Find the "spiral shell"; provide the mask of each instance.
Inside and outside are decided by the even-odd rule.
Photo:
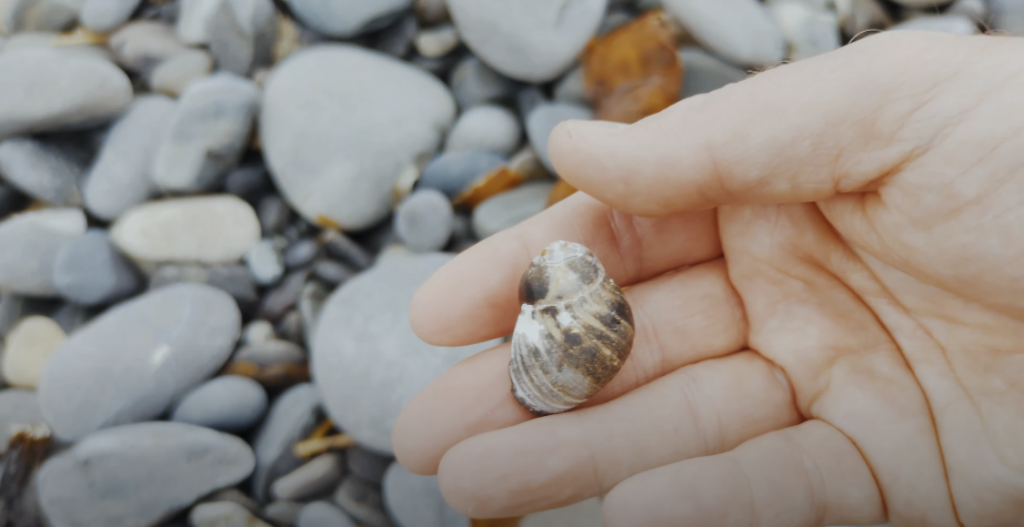
[[[516,400],[534,414],[541,416],[565,412],[581,404],[610,382],[619,371],[631,351],[634,335],[632,311],[622,291],[606,273],[604,267],[592,252],[581,244],[559,241],[550,245],[534,260],[522,277],[519,294],[522,306],[512,338],[512,356],[509,368]]]

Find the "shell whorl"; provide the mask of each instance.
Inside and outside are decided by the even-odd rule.
[[[536,415],[548,415],[571,410],[588,399],[607,384],[618,372],[630,353],[634,335],[632,311],[621,289],[607,275],[603,266],[589,249],[579,244],[561,241],[552,244],[536,257],[524,274],[520,284],[521,309],[512,338],[512,356],[510,367],[514,395],[520,404]]]

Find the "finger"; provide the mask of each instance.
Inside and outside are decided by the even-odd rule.
[[[950,76],[946,55],[961,53],[969,38],[939,34],[901,33],[876,35],[831,53],[769,70],[714,92],[682,100],[660,113],[630,125],[604,122],[566,121],[554,129],[549,140],[549,152],[558,174],[573,186],[622,211],[640,215],[662,215],[729,204],[809,202],[866,188],[927,148],[928,141],[942,133],[943,124],[930,121],[909,139],[899,136],[937,85]],[[914,63],[916,76],[909,79],[904,71],[908,63]]]
[[[661,219],[637,218],[617,212],[583,194],[577,194],[511,229],[487,238],[466,251],[442,268],[421,287],[411,303],[410,318],[413,329],[424,341],[441,346],[465,345],[511,334],[519,310],[518,287],[522,274],[533,259],[551,242],[563,240],[584,244],[594,252],[616,283],[627,286],[679,267],[713,259],[721,253],[714,214],[707,212],[683,214]]]
[[[718,260],[666,275],[628,289],[626,295],[636,314],[636,335],[632,352],[619,373],[608,386],[588,401],[590,405],[609,400],[687,364],[739,351],[745,347],[746,323],[742,305],[728,281],[724,261]],[[510,345],[506,344],[468,358],[456,365],[412,399],[395,422],[392,444],[396,457],[410,471],[423,475],[435,474],[442,457],[451,447],[472,436],[525,422],[533,417],[512,397],[509,373]]]
[[[754,352],[745,352],[684,367],[609,403],[577,412],[540,419],[470,438],[451,449],[442,460],[438,478],[445,498],[456,509],[479,518],[516,516],[560,507],[605,494],[623,480],[638,473],[685,459],[725,452],[758,435],[795,424],[801,419],[792,401],[790,388],[779,370]]]
[[[643,473],[628,479],[608,494],[604,501],[604,526],[609,527],[653,527],[686,525],[696,527],[740,527],[784,525],[790,527],[819,527],[839,525],[877,525],[887,521],[884,504],[870,469],[852,442],[836,429],[822,421],[812,420],[794,427],[769,433],[750,441],[727,453],[679,462]]]

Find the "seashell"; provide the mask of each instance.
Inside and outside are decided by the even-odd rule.
[[[522,277],[519,294],[522,305],[512,338],[510,369],[514,395],[518,402],[535,415],[542,416],[568,411],[587,400],[614,378],[630,354],[634,337],[634,323],[631,309],[622,291],[607,274],[603,266],[593,253],[583,245],[559,240],[550,245],[534,260]]]

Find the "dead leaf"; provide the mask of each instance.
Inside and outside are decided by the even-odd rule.
[[[471,527],[518,527],[522,518],[520,516],[515,518],[491,519],[483,519],[485,520],[475,519],[471,520]]]
[[[478,179],[458,195],[453,202],[453,206],[458,207],[464,206],[472,209],[491,197],[519,186],[526,180],[525,176],[510,169],[508,165],[502,165],[486,175]]]

